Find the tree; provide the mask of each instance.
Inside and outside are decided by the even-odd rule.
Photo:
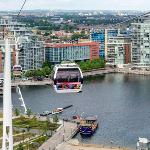
[[[52,68],[52,64],[47,60],[43,63],[42,68],[49,67],[51,69]]]
[[[40,77],[44,76],[44,75],[41,69],[37,69],[39,70],[34,70],[34,77]]]
[[[20,143],[18,147],[18,150],[24,150],[23,143]]]
[[[16,116],[19,116],[20,114],[20,110],[17,108],[16,107],[14,111]]]
[[[96,59],[91,61],[89,60],[88,60],[85,62],[82,61],[80,62],[79,63],[80,68],[85,71],[88,70],[94,69],[105,68],[105,63],[104,59]]]
[[[45,32],[44,36],[48,36],[51,35],[47,32]]]
[[[53,122],[56,123],[59,121],[58,117],[59,116],[55,115],[53,117]]]
[[[51,73],[51,69],[47,66],[45,66],[42,70],[43,73],[46,77],[46,75],[50,75]]]
[[[30,71],[25,72],[25,77],[33,77],[34,76],[34,72],[32,70],[28,70]]]
[[[32,113],[31,109],[29,107],[27,110],[27,113],[26,113],[28,117],[30,117]]]

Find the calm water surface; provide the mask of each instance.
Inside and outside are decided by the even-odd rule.
[[[85,82],[82,93],[74,94],[56,94],[53,89],[49,86],[42,86],[22,87],[21,89],[27,106],[31,108],[33,112],[42,112],[46,110],[50,110],[57,107],[63,107],[71,104],[75,105],[73,107],[65,111],[60,117],[66,118],[76,114],[80,114],[83,113],[83,116],[88,116],[97,115],[99,120],[100,125],[98,130],[92,137],[87,139],[82,139],[78,134],[77,138],[83,142],[87,143],[102,144],[106,144],[110,145],[110,141],[114,140],[114,145],[135,148],[138,137],[145,137],[150,139],[150,77],[136,76],[132,75],[114,74],[109,74],[109,75],[98,77],[93,78]],[[20,105],[17,94],[14,91],[13,96],[13,105],[16,106]],[[2,100],[0,100],[0,107],[2,107]]]

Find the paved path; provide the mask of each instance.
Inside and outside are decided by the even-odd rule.
[[[57,146],[65,141],[71,140],[69,139],[72,138],[72,135],[75,130],[77,130],[77,125],[73,123],[68,122],[64,122],[64,126],[61,126],[63,127],[59,129],[50,139],[41,146],[38,150],[55,150],[55,149]]]
[[[38,81],[30,80],[25,81],[19,80],[12,81],[12,86],[25,85],[50,85],[54,82],[53,81],[49,79],[49,80]]]
[[[118,147],[114,147],[108,146],[98,145],[88,144],[78,143],[80,142],[76,139],[72,139],[74,140],[71,140],[67,142],[65,142],[59,145],[56,149],[57,150],[133,150],[131,149],[124,148]]]
[[[144,75],[150,75],[150,71],[142,70],[136,70],[122,69],[116,69],[116,72],[119,73],[131,74]]]
[[[15,117],[12,118],[14,119],[19,118],[19,116],[15,116]],[[3,122],[3,118],[0,118],[0,122]]]
[[[90,76],[101,75],[110,73],[114,73],[115,71],[115,69],[102,69],[98,70],[94,70],[87,72],[83,72],[83,76],[85,77]]]

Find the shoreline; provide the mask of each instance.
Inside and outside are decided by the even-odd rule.
[[[57,150],[61,150],[63,149],[68,150],[72,149],[73,150],[81,150],[79,149],[84,150],[113,150],[111,149],[116,150],[133,150],[133,148],[122,147],[118,146],[117,148],[117,146],[113,146],[112,144],[112,146],[99,144],[87,144],[79,142],[78,139],[70,139],[72,140],[63,143],[58,146],[57,145]]]
[[[86,79],[86,77],[92,77],[108,74],[115,73],[128,74],[139,75],[148,76],[150,75],[150,71],[137,70],[121,69],[117,68],[113,69],[108,68],[110,69],[105,68],[107,69],[102,68],[102,69],[93,70],[89,71],[85,71],[84,70],[83,75]],[[25,86],[23,85],[29,86],[48,85],[52,86],[50,85],[53,85],[53,81],[50,79],[46,79],[42,81],[27,80],[27,81],[18,80],[12,81],[12,87],[21,86]]]

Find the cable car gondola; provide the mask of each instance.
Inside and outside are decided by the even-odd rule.
[[[21,76],[22,72],[22,67],[19,65],[14,65],[13,68],[13,74],[16,78],[17,77]]]
[[[60,63],[62,64],[55,65],[54,70],[54,77],[53,75],[54,83],[54,88],[57,93],[71,93],[80,92],[82,88],[83,82],[83,75],[80,68],[79,67],[76,63],[64,62],[66,63]]]

